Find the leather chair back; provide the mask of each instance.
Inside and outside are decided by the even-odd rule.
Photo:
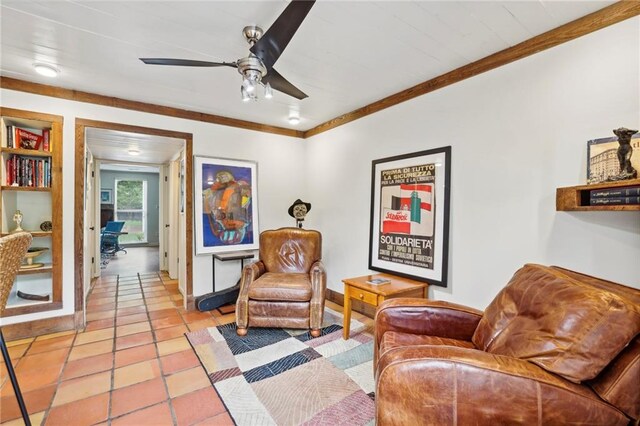
[[[588,382],[589,386],[603,399],[618,408],[633,419],[640,419],[640,392],[629,392],[629,389],[637,388],[640,377],[640,334],[595,378]],[[591,286],[614,293],[631,301],[640,307],[640,292],[635,289],[616,283],[559,267],[553,266],[552,268]]]
[[[576,383],[595,378],[640,332],[640,305],[625,297],[611,291],[605,291],[576,279],[556,269],[540,265],[528,264],[515,273],[508,285],[501,291],[486,309],[472,340],[478,348],[491,353],[525,359]]]
[[[312,265],[321,259],[322,247],[322,240],[320,232],[313,230],[307,230],[299,228],[289,227],[265,231],[260,234],[260,260],[264,263],[266,272],[285,273],[309,273]]]

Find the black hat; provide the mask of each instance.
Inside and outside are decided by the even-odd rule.
[[[293,214],[293,210],[294,206],[301,204],[304,204],[306,207],[308,213],[311,209],[311,204],[303,201],[299,199],[298,199],[289,207],[288,212],[288,213],[290,216],[295,218],[295,216]]]

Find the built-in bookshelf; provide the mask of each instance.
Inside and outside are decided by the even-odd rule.
[[[1,316],[13,316],[62,308],[62,131],[63,117],[29,111],[0,107],[0,236],[10,235],[17,228],[16,213],[22,218],[21,228],[32,235],[31,254],[40,253],[29,260],[25,259],[11,290],[6,308]]]
[[[640,211],[640,204],[614,205],[590,205],[591,191],[598,190],[614,190],[623,188],[640,186],[640,179],[628,180],[596,184],[557,188],[556,195],[556,211]]]

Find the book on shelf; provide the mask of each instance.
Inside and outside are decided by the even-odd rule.
[[[15,130],[14,131],[14,126],[10,125],[8,125],[6,126],[7,136],[7,147],[9,148],[13,148],[14,146],[14,141],[13,143],[14,138],[14,134]]]
[[[51,151],[50,138],[50,130],[48,129],[44,129],[43,132],[43,151],[49,152]]]
[[[376,285],[380,285],[390,283],[390,280],[385,278],[375,278],[373,279],[365,281],[369,284]]]
[[[590,197],[590,205],[594,206],[601,205],[640,205],[640,196],[632,196],[628,197]]]
[[[18,148],[24,149],[35,150],[39,150],[43,140],[43,136],[39,134],[21,128],[15,127],[15,136],[14,140],[15,144]]]
[[[624,197],[636,197],[640,196],[640,185],[636,185],[632,186],[612,188],[591,190],[590,193],[590,198],[606,198],[617,197],[615,198]]]
[[[6,160],[5,168],[6,180],[6,185],[10,186],[25,187],[36,187],[45,188],[50,187],[50,174],[51,170],[49,158],[35,158],[19,155],[13,155]]]

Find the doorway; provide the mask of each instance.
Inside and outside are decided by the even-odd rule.
[[[192,158],[192,135],[187,133],[82,119],[76,119],[75,190],[75,301],[76,323],[84,324],[85,300],[85,291],[89,286],[86,271],[92,268],[86,252],[90,240],[99,248],[100,208],[96,209],[94,220],[85,219],[85,195],[90,179],[85,177],[85,170],[90,166],[85,159],[91,157],[94,174],[93,187],[97,195],[92,198],[101,201],[102,195],[99,174],[95,172],[101,161],[119,162],[123,155],[132,155],[133,148],[127,147],[135,140],[152,154],[161,154],[178,141],[182,148],[172,161],[178,161]],[[192,244],[193,232],[192,220],[192,188],[187,184],[185,193],[184,208],[180,222],[174,225],[181,230],[180,237],[185,243],[181,252],[177,256],[180,263],[180,270],[184,272],[179,278],[184,297],[184,307],[193,310]],[[136,244],[141,244],[150,237],[148,231],[140,230],[148,221],[150,206],[123,199],[118,208],[114,201],[114,215],[133,217],[133,238],[139,239]],[[92,134],[98,139],[108,134],[109,141],[104,148],[112,152],[108,155],[100,148],[94,148],[87,156],[87,136]],[[161,217],[157,231],[158,235],[166,234],[162,228],[171,212],[159,207],[167,204],[167,200],[161,200],[158,206]],[[169,175],[164,172],[172,167],[163,166],[166,161],[152,161],[157,167],[159,163],[161,189],[171,178],[180,179]],[[119,190],[126,199],[127,190],[135,198],[138,191],[145,192],[144,184],[136,183],[136,189],[126,188],[127,184],[121,185]],[[187,182],[191,181],[192,169],[190,161],[185,161],[184,178]],[[111,194],[117,196],[118,187]],[[159,196],[167,192],[159,189]],[[125,157],[124,163],[130,162],[129,157]],[[95,256],[93,260],[95,266]]]
[[[117,248],[112,244],[100,244],[100,266],[94,270],[93,277],[113,275],[125,275],[155,272],[167,269],[161,267],[160,243],[164,246],[164,235],[161,231],[162,187],[160,182],[163,165],[157,165],[142,163],[122,163],[99,160],[100,191],[107,194],[95,208],[100,210],[99,229],[103,229],[109,224],[116,227],[118,223],[124,224],[117,239]],[[88,150],[92,148],[92,135],[87,135]],[[182,150],[183,146],[176,146],[175,150]]]

